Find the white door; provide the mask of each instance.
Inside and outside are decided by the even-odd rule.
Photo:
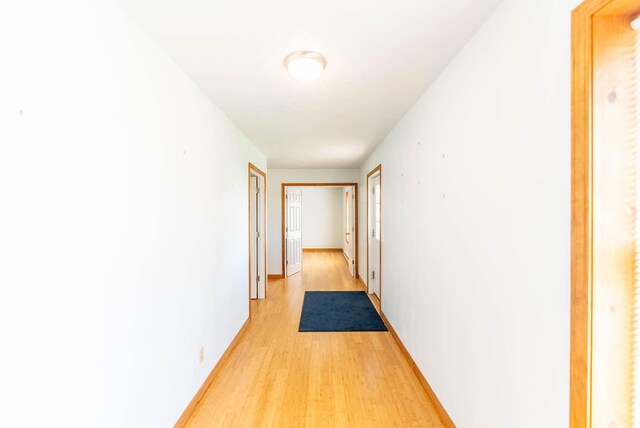
[[[289,276],[301,271],[302,259],[301,224],[301,187],[287,187],[285,191],[286,203],[286,224],[285,228],[286,242],[286,275]]]
[[[346,215],[348,220],[347,223],[346,238],[349,268],[350,274],[355,278],[355,241],[356,237],[355,232],[355,189],[353,186],[348,188],[347,199],[346,203],[347,209]]]
[[[368,290],[380,298],[380,254],[381,232],[381,195],[380,176],[370,177],[369,188],[368,227],[369,255]]]
[[[252,176],[250,182],[250,236],[249,240],[250,248],[250,279],[251,285],[250,290],[252,299],[258,298],[258,278],[260,270],[260,249],[258,237],[259,213],[258,214],[259,200],[257,177]]]

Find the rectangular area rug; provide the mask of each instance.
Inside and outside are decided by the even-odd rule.
[[[299,332],[345,332],[368,331],[387,331],[387,328],[365,292],[359,291],[306,291],[304,298],[299,328]]]

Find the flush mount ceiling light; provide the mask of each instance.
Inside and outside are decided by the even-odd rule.
[[[319,77],[322,73],[326,65],[326,60],[321,54],[311,51],[298,51],[290,54],[284,59],[284,66],[292,77],[298,80],[305,81],[310,81]]]

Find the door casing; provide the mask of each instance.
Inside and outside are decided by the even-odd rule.
[[[382,216],[382,197],[383,193],[382,188],[382,166],[379,164],[367,174],[367,241],[367,279],[366,283],[367,287],[367,292],[370,293],[371,291],[369,286],[370,282],[369,277],[370,268],[369,251],[369,231],[371,227],[370,222],[372,213],[370,211],[370,202],[371,188],[370,183],[372,177],[379,175],[380,179],[381,206],[380,221],[380,236],[378,256],[378,270],[377,274],[379,295],[377,296],[381,303],[382,299],[382,244],[382,228],[383,221]]]
[[[252,177],[258,177],[260,184],[261,204],[262,202],[261,213],[261,218],[257,220],[261,238],[262,264],[259,268],[260,286],[264,287],[264,298],[267,298],[268,284],[267,280],[266,259],[266,199],[267,177],[265,173],[249,161],[248,166],[248,216],[247,220],[248,228],[248,294],[249,318],[251,321],[251,297],[252,275],[257,275],[257,272],[252,272],[251,259],[252,261],[251,242],[252,238],[251,223],[251,210],[254,209],[255,201],[255,195],[252,195],[251,188]]]
[[[355,254],[354,259],[356,278],[358,277],[358,241],[359,237],[358,218],[358,183],[347,183],[341,182],[337,183],[325,182],[321,182],[301,183],[298,182],[294,183],[281,183],[281,239],[282,275],[286,277],[286,246],[285,233],[286,211],[285,197],[286,191],[286,187],[295,187],[293,186],[304,187],[322,186],[331,187],[339,187],[352,186],[354,190],[355,200],[354,205],[355,227]]]

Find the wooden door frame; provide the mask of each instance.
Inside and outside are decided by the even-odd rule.
[[[355,276],[356,280],[358,276],[358,239],[359,235],[358,220],[358,183],[343,183],[317,182],[305,183],[296,182],[292,183],[281,183],[281,246],[282,268],[282,274],[285,279],[286,277],[285,260],[285,207],[285,187],[339,187],[352,186],[354,189],[354,194],[355,200],[354,204],[355,228],[355,247],[354,252]]]
[[[596,83],[594,75],[594,21],[599,18],[617,16],[636,16],[640,11],[637,0],[586,0],[572,12],[572,115],[571,230],[571,339],[570,362],[570,428],[590,428],[592,424],[592,392],[594,289],[594,168],[594,91]]]
[[[369,274],[370,270],[369,265],[369,220],[370,216],[369,209],[370,206],[369,201],[370,190],[369,185],[370,178],[377,173],[379,173],[380,179],[380,187],[381,191],[380,200],[380,233],[379,256],[379,270],[378,274],[379,294],[380,306],[382,299],[382,283],[381,279],[382,263],[382,166],[379,164],[367,174],[366,182],[367,194],[367,215],[366,219],[367,223],[367,240],[366,238],[367,246],[367,283],[366,281],[367,294],[369,294]]]
[[[263,242],[263,256],[264,278],[259,278],[263,281],[265,289],[265,300],[267,297],[267,284],[268,284],[266,272],[267,272],[266,257],[266,204],[267,174],[250,162],[248,162],[248,290],[249,312],[249,321],[251,321],[251,270],[251,209],[252,205],[251,184],[251,180],[252,176],[257,175],[261,176],[263,180],[263,188],[260,190],[263,198],[262,238]]]

